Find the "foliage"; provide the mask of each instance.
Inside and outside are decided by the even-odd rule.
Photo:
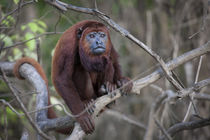
[[[46,32],[47,27],[44,21],[43,21],[39,19],[35,19],[32,21],[17,27],[14,27],[16,23],[15,22],[15,18],[11,16],[7,16],[7,18],[2,21],[2,26],[4,26],[8,28],[17,28],[15,29],[20,31],[13,33],[15,34],[8,35],[1,33],[0,35],[0,39],[1,39],[3,43],[5,48],[8,47],[13,46],[14,42],[22,42],[26,41],[24,47],[18,48],[17,47],[13,49],[12,50],[12,55],[9,55],[8,58],[11,61],[13,61],[23,56],[29,56],[36,59],[36,57],[37,57],[35,52],[37,43],[36,44],[36,39],[34,39],[37,35],[42,34],[45,32]],[[4,14],[3,14],[4,16],[6,15]],[[1,55],[0,57],[1,59]]]

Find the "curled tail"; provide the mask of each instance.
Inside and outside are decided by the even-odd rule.
[[[35,60],[31,58],[27,57],[24,57],[16,61],[15,66],[14,64],[13,72],[15,76],[16,77],[21,80],[24,80],[25,78],[21,76],[19,70],[20,66],[24,64],[25,63],[27,63],[33,66],[37,71],[43,79],[44,80],[48,90],[48,81],[45,73],[43,69],[39,63]],[[57,117],[53,109],[51,108],[49,108],[48,111],[48,118],[50,119],[57,118]],[[70,134],[72,130],[72,128],[68,128],[68,129],[55,130],[58,132],[64,134]],[[50,101],[49,90],[48,91],[48,105],[51,105]]]

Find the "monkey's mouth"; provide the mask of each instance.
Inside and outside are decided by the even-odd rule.
[[[105,49],[105,47],[101,46],[97,46],[97,47],[93,49]]]
[[[106,48],[102,46],[96,46],[98,47],[94,48],[94,53],[96,54],[100,54],[104,52],[105,52]]]
[[[93,49],[95,50],[105,50],[105,47],[101,46],[97,46],[97,47]]]

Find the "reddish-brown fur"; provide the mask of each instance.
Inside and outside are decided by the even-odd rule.
[[[85,109],[85,104],[91,100],[103,95],[99,91],[101,85],[108,82],[112,85],[117,85],[118,81],[124,82],[129,80],[126,78],[122,77],[120,67],[118,61],[118,55],[112,45],[108,30],[102,23],[96,21],[86,20],[78,23],[69,28],[61,37],[58,42],[56,46],[55,51],[52,62],[52,80],[56,90],[62,97],[69,108],[74,115],[78,114]],[[94,31],[101,31],[107,34],[108,39],[106,43],[106,51],[102,54],[97,56],[92,54],[89,48],[89,45],[85,39],[85,36],[89,33]],[[94,128],[94,124],[90,115],[87,112],[76,118],[85,132],[91,134]],[[34,60],[31,60],[27,63],[31,63],[37,70],[46,82],[47,83],[46,77],[40,65],[34,64]],[[18,68],[25,60],[19,60],[15,68],[14,72],[17,77],[21,78],[18,72]],[[48,116],[55,117],[54,113],[50,111]],[[81,36],[77,37],[79,32],[81,32]],[[62,132],[67,134],[67,131]],[[131,84],[130,90],[132,86]],[[52,116],[49,114],[53,114]]]

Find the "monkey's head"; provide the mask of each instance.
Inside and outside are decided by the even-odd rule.
[[[105,52],[106,51],[106,47],[107,37],[106,33],[105,33],[101,31],[92,31],[94,32],[90,32],[86,35],[85,39],[88,45],[90,50],[93,55],[99,55]]]
[[[79,42],[79,46],[83,48],[88,54],[92,56],[97,55],[105,55],[109,54],[110,50],[111,43],[108,30],[102,23],[95,23],[90,26],[86,27],[83,30],[81,34]]]
[[[110,55],[112,44],[110,38],[110,36],[108,30],[105,25],[99,22],[95,22],[84,26],[79,29],[80,30],[78,35],[79,37],[79,52],[81,61],[85,68],[90,71],[101,71],[106,68],[105,67],[108,61]]]

